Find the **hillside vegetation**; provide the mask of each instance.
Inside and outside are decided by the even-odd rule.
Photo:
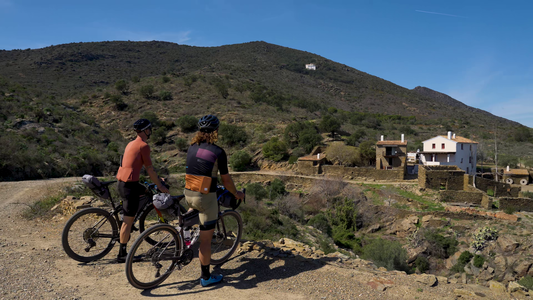
[[[264,146],[268,144],[267,158],[279,161],[288,160],[293,162],[329,135],[345,141],[348,145],[367,148],[382,134],[388,139],[399,139],[401,133],[405,133],[411,150],[419,149],[423,140],[450,130],[483,143],[484,156],[490,157],[496,132],[500,150],[518,165],[518,158],[531,159],[531,130],[517,123],[465,105],[445,95],[426,88],[405,89],[390,82],[310,53],[261,42],[207,48],[186,46],[163,42],[102,42],[67,44],[32,50],[0,51],[0,102],[5,103],[0,112],[3,141],[11,141],[1,157],[2,179],[37,178],[80,174],[87,172],[110,174],[117,171],[119,154],[128,140],[133,137],[130,124],[141,116],[151,119],[157,126],[151,141],[159,166],[175,171],[183,170],[183,153],[194,128],[190,120],[208,113],[216,114],[224,121],[220,141],[230,154],[246,152],[249,157],[265,152]],[[305,70],[305,63],[316,63],[317,71]],[[364,155],[357,160],[366,162]]]

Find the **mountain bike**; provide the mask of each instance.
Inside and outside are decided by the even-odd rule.
[[[105,182],[101,182],[102,189],[107,190],[112,209],[108,210],[101,208],[96,208],[92,207],[81,210],[73,215],[67,222],[62,233],[62,245],[64,250],[69,257],[80,262],[89,262],[100,259],[109,253],[117,242],[119,242],[123,210],[121,199],[116,206],[109,192],[109,185],[117,181],[109,181]],[[152,203],[152,196],[159,192],[156,185],[145,182],[143,185],[146,189],[145,194],[140,197],[139,209],[134,220],[132,231],[138,231],[143,232],[149,227],[158,224],[172,224],[177,222],[176,218],[167,214],[163,214],[154,207]],[[156,241],[148,241],[154,243]]]
[[[150,227],[139,236],[130,248],[125,264],[126,277],[131,285],[139,289],[147,289],[154,288],[168,278],[175,268],[180,269],[191,262],[194,257],[192,246],[198,241],[200,232],[198,214],[197,209],[183,214],[181,209],[175,209],[178,213],[178,225],[161,224]],[[227,261],[235,251],[242,237],[243,223],[240,214],[234,210],[221,210],[221,202],[219,196],[218,207],[219,214],[211,244],[211,265],[219,265]],[[180,202],[185,196],[174,196],[174,202],[181,206]],[[190,232],[190,239],[186,238],[188,232]]]

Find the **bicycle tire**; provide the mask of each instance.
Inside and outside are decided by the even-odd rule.
[[[179,222],[177,217],[171,215],[165,212],[162,212],[164,220],[162,223],[153,204],[150,204],[142,213],[139,219],[139,232],[142,233],[147,229],[153,226],[161,224],[168,224],[174,226],[179,226]],[[150,240],[147,241],[153,245],[154,245],[156,241]]]
[[[211,245],[211,265],[219,265],[225,263],[233,254],[236,250],[242,236],[243,225],[241,216],[238,212],[230,210],[223,212],[220,216],[215,228]]]
[[[126,276],[129,282],[133,287],[144,290],[156,287],[170,276],[176,265],[176,261],[174,258],[179,256],[182,251],[182,245],[179,232],[173,227],[167,224],[160,224],[146,229],[135,241],[131,247],[125,262],[125,270]],[[160,271],[163,267],[163,263],[167,266],[161,275]],[[151,244],[148,240],[156,241],[156,244]]]
[[[62,246],[67,255],[74,260],[81,262],[89,262],[100,259],[110,252],[119,236],[118,225],[110,212],[100,208],[86,208],[74,214],[67,222],[62,233]],[[84,255],[89,252],[91,255]],[[102,243],[97,241],[104,241]],[[102,247],[97,246],[102,245]]]

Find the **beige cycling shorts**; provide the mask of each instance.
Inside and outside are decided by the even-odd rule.
[[[184,189],[184,193],[188,206],[199,211],[200,224],[205,226],[215,224],[218,218],[218,210],[217,197],[215,192],[210,193],[206,194],[202,194],[199,192]]]

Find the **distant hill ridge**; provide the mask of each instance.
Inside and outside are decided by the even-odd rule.
[[[496,116],[482,110],[470,107],[446,95],[427,88],[420,87],[410,90],[358,70],[311,53],[262,42],[253,42],[215,47],[197,47],[165,42],[133,42],[117,41],[111,42],[76,43],[53,46],[40,49],[0,51],[0,76],[14,82],[64,98],[83,92],[110,85],[121,79],[129,79],[135,76],[142,78],[164,74],[179,76],[196,73],[206,73],[225,74],[237,82],[258,82],[282,93],[345,110],[387,114],[397,114],[425,119],[436,119],[440,118],[457,120],[461,119],[480,124],[490,124],[496,120],[507,126],[518,126],[518,123]],[[305,70],[305,63],[313,63],[317,65],[317,71]]]

